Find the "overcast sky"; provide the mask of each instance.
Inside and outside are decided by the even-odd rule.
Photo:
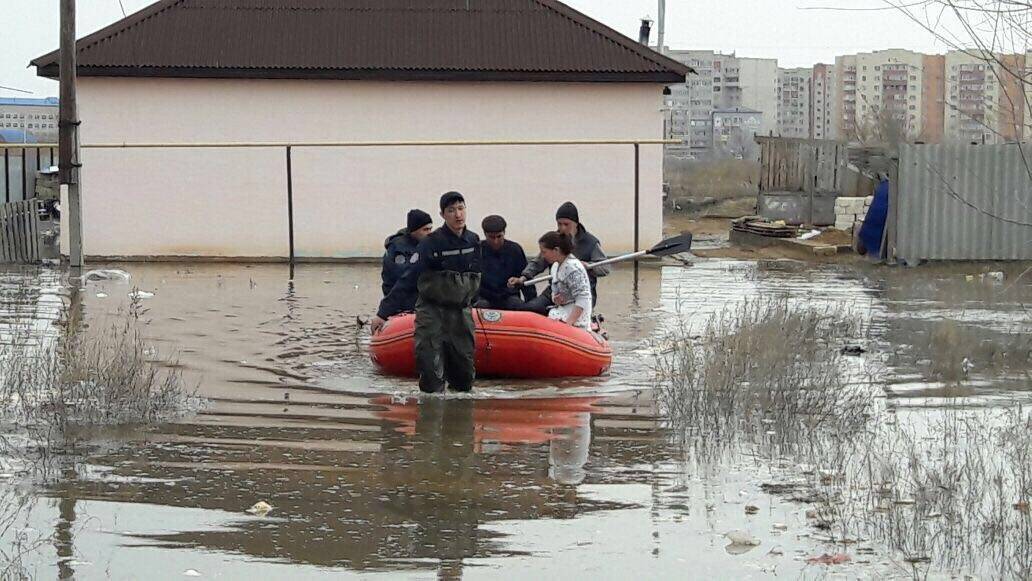
[[[885,0],[667,0],[666,45],[672,48],[712,49],[747,56],[777,58],[782,67],[809,66],[817,62],[833,62],[834,55],[888,48],[906,48],[923,52],[945,52],[946,47],[920,26],[895,10],[856,10],[886,8]],[[58,48],[58,0],[0,0],[0,20],[3,24],[0,40],[0,86],[29,90],[31,95],[0,89],[0,96],[43,97],[57,95],[57,82],[36,77],[34,68],[25,68],[31,59]],[[570,5],[636,40],[640,17],[656,17],[657,0],[565,0]],[[122,18],[120,3],[129,14],[151,4],[151,0],[78,0],[78,32],[80,37]],[[816,6],[851,10],[813,10]]]

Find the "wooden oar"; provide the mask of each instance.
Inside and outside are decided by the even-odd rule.
[[[610,258],[593,263],[585,264],[586,269],[590,270],[596,267],[635,259],[647,255],[659,257],[686,252],[691,249],[692,239],[692,233],[685,233],[661,241],[650,249]],[[523,285],[531,285],[547,281],[551,279],[550,274],[546,274],[527,281]]]

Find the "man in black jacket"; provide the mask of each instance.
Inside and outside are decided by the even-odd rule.
[[[446,385],[454,391],[471,391],[475,375],[474,359],[475,341],[471,305],[479,290],[481,275],[481,250],[479,237],[465,227],[466,209],[463,196],[457,192],[447,192],[441,197],[440,206],[445,225],[434,231],[420,242],[411,258],[411,266],[381,303],[371,325],[374,334],[381,329],[389,317],[402,312],[408,301],[415,297],[415,355],[420,389],[425,392],[442,392]]]
[[[534,286],[526,286],[521,289],[512,288],[507,284],[510,277],[519,276],[528,265],[524,250],[518,243],[505,239],[507,224],[502,216],[492,215],[482,219],[482,229],[486,239],[481,243],[482,255],[482,277],[478,301],[474,305],[479,308],[490,308],[504,310],[518,310],[525,300],[530,300],[538,295]],[[519,298],[522,290],[523,299]]]
[[[408,269],[413,255],[419,242],[432,232],[432,220],[429,214],[419,209],[411,209],[407,215],[407,226],[385,239],[385,251],[382,262],[382,292],[385,297]]]
[[[575,205],[568,201],[561,205],[556,212],[557,231],[572,236],[575,246],[573,254],[586,266],[591,263],[607,259],[602,249],[600,241],[580,223],[579,213]],[[549,266],[540,255],[531,260],[520,276],[509,279],[508,284],[515,288],[522,287],[525,282],[547,271]],[[528,300],[520,309],[546,314],[552,304],[550,288],[547,288],[533,300]],[[593,304],[597,303],[596,278],[607,276],[612,269],[607,265],[588,270]]]

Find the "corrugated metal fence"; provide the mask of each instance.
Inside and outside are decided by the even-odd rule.
[[[898,185],[890,217],[889,248],[895,248],[895,258],[911,264],[924,260],[1032,260],[1032,146],[1015,144],[995,145],[944,145],[902,145],[899,154]]]

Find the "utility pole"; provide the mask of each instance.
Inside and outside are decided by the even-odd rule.
[[[657,37],[657,51],[665,55],[664,37],[665,35],[665,0],[658,0]]]
[[[67,186],[68,206],[65,210],[67,217],[69,244],[69,259],[71,268],[80,268],[83,263],[81,227],[81,211],[79,183],[78,119],[76,101],[76,49],[75,0],[60,0],[60,43],[59,74],[60,92],[59,116],[59,183]]]

